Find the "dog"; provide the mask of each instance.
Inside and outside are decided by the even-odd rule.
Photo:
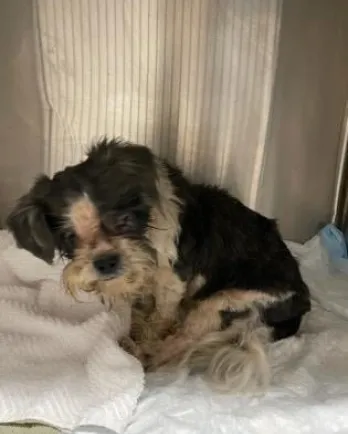
[[[84,161],[58,172],[51,178],[41,174],[27,194],[21,197],[8,217],[7,224],[18,245],[50,264],[56,251],[69,260],[63,274],[65,285],[72,294],[79,290],[96,291],[116,305],[118,297],[126,298],[134,306],[152,296],[155,306],[150,314],[136,315],[134,322],[142,331],[159,328],[154,339],[144,336],[132,340],[140,345],[147,340],[147,369],[151,371],[172,366],[186,366],[190,371],[205,373],[209,380],[227,390],[248,390],[268,384],[270,375],[267,359],[267,348],[270,342],[290,337],[298,332],[303,316],[311,310],[309,289],[302,279],[298,264],[281,238],[276,221],[265,217],[249,208],[222,188],[190,182],[177,167],[154,155],[149,148],[115,139],[103,139],[91,146]]]

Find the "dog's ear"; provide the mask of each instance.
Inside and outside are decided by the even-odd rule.
[[[26,195],[22,196],[6,220],[6,224],[8,228],[13,234],[17,244],[19,247],[27,250],[37,257],[48,263],[52,263],[54,255],[55,246],[52,232],[49,227],[45,216],[44,199],[50,188],[50,179],[46,176],[42,175],[36,182],[30,191]]]

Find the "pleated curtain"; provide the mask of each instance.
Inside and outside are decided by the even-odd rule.
[[[81,159],[88,144],[102,136],[120,136],[127,140],[147,145],[160,155],[179,165],[189,177],[196,180],[217,183],[231,190],[251,206],[255,205],[265,145],[277,56],[281,1],[271,0],[36,0],[36,14],[39,46],[38,57],[42,94],[45,105],[45,129],[46,143],[44,169],[50,173]]]

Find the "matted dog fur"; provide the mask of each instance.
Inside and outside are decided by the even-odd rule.
[[[267,218],[248,208],[226,191],[217,187],[191,183],[176,167],[157,157],[147,147],[106,139],[92,146],[85,161],[56,173],[52,178],[41,174],[27,194],[20,198],[6,222],[19,245],[50,264],[56,251],[69,260],[63,276],[66,287],[73,295],[81,290],[98,292],[111,305],[116,305],[119,298],[127,299],[133,306],[133,323],[130,335],[122,340],[122,345],[137,356],[148,370],[187,366],[192,371],[204,373],[213,384],[225,390],[246,391],[267,385],[269,377],[267,346],[270,341],[286,338],[297,333],[303,316],[310,310],[309,292],[300,274],[298,265],[281,238],[275,221]]]

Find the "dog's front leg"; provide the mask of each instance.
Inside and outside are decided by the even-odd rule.
[[[156,308],[163,319],[172,320],[176,318],[179,306],[179,305],[185,294],[186,290],[186,285],[170,267],[160,267],[156,272],[154,277],[155,283],[155,291],[154,295],[156,300]]]
[[[176,324],[178,320],[179,308],[180,303],[184,296],[186,291],[186,285],[173,271],[170,267],[159,267],[154,274],[153,279],[153,295],[155,299],[155,308],[148,318],[148,324],[152,326],[156,331],[157,336],[162,340]]]

